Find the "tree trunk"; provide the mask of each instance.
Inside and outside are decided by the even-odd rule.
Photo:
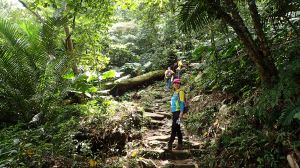
[[[110,93],[115,96],[118,95],[120,95],[127,91],[131,89],[136,89],[139,87],[146,86],[153,83],[154,81],[158,80],[162,80],[164,77],[164,70],[158,70],[156,71],[148,72],[148,73],[132,78],[106,85],[107,90],[108,89],[111,88]]]
[[[263,31],[263,26],[261,22],[260,15],[259,15],[255,1],[256,0],[248,0],[248,3],[250,14],[252,18],[254,26],[254,29],[259,41],[259,45],[260,49],[261,50],[263,55],[262,54],[263,65],[267,66],[264,68],[271,74],[268,74],[270,79],[266,79],[272,81],[270,82],[274,82],[271,80],[277,80],[278,76],[278,73],[272,57],[271,51],[267,43],[267,41],[265,35]]]
[[[275,83],[273,82],[277,79],[278,73],[277,75],[277,70],[274,63],[270,58],[270,57],[264,55],[264,52],[268,52],[260,49],[255,43],[248,29],[245,25],[244,22],[239,13],[236,4],[231,0],[225,0],[226,6],[227,4],[226,8],[230,9],[230,14],[226,12],[224,8],[219,5],[212,5],[213,9],[218,12],[217,13],[218,17],[220,17],[223,21],[227,23],[233,28],[235,32],[238,36],[241,41],[245,46],[248,52],[248,54],[251,60],[255,63],[259,73],[259,75],[263,84],[265,84],[269,87],[270,87]]]
[[[79,74],[79,71],[76,65],[76,59],[73,57],[75,57],[74,52],[73,42],[72,41],[70,31],[68,26],[66,24],[64,27],[66,37],[65,41],[67,53],[70,57],[71,58],[73,63],[72,68],[72,69],[74,73],[75,74]]]

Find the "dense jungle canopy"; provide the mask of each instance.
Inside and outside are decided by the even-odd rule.
[[[62,167],[187,167],[284,167],[299,168],[300,159],[300,0],[91,0],[0,0],[0,168],[31,167],[35,168]],[[166,88],[167,77],[165,71],[170,66],[177,76],[180,72],[181,86],[189,109],[184,115],[180,125],[183,132],[183,150],[165,151],[171,132],[172,118],[170,100],[177,92]]]

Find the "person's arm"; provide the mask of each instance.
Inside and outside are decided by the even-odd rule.
[[[184,91],[180,91],[179,93],[179,97],[180,111],[180,116],[179,114],[180,119],[182,119],[185,106],[184,98],[185,94],[184,96]]]
[[[172,82],[174,78],[174,73],[175,75],[174,71],[171,70],[171,75],[172,73],[171,80]]]

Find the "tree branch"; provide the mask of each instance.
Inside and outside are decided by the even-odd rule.
[[[44,21],[40,15],[29,8],[27,4],[23,1],[22,0],[18,0],[22,5],[34,15],[35,15],[40,22],[43,23]]]

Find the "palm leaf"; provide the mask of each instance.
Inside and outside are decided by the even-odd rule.
[[[4,73],[0,73],[0,98],[5,101],[0,102],[0,109],[1,113],[9,113],[25,120],[29,120],[35,114],[42,111],[47,111],[47,102],[52,96],[55,89],[62,75],[68,68],[66,58],[66,56],[59,56],[60,54],[64,55],[63,51],[56,55],[55,55],[57,46],[55,42],[57,35],[55,32],[57,20],[50,20],[42,25],[42,29],[39,25],[28,25],[25,27],[20,27],[5,20],[0,19],[0,71]],[[50,59],[49,54],[53,54],[57,59]]]
[[[208,15],[209,12],[211,12],[209,4],[206,0],[200,1],[194,0],[190,0],[188,1],[184,1],[186,2],[182,5],[181,6],[181,10],[178,16],[178,18],[180,25],[180,29],[184,32],[189,32],[193,30],[195,30],[196,31],[201,29],[211,21],[214,15]]]

